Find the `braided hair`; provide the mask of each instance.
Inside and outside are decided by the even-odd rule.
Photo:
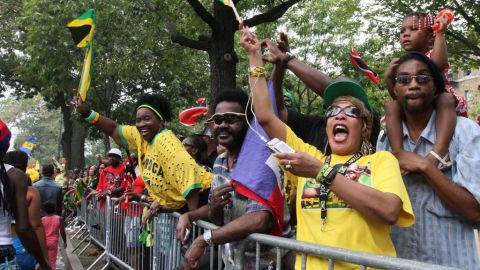
[[[419,12],[412,12],[404,16],[404,18],[412,17],[414,26],[415,26],[419,29],[432,31],[432,27],[434,24],[434,19],[433,15],[429,13]]]

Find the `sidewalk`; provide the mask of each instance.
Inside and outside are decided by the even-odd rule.
[[[99,256],[104,251],[92,244],[79,256],[78,254],[88,243],[82,243],[81,247],[72,253],[72,251],[76,245],[78,245],[80,239],[72,239],[73,234],[67,234],[67,249],[62,249],[62,253],[64,260],[64,268],[55,267],[58,269],[77,270],[83,270],[88,268]],[[93,268],[93,270],[100,270],[104,265],[101,263],[97,263]],[[58,265],[58,258],[57,263]]]

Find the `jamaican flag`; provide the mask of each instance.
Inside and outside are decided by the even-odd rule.
[[[84,62],[80,83],[79,87],[78,89],[82,100],[85,101],[90,84],[93,73],[93,35],[95,27],[95,21],[96,21],[94,9],[89,9],[79,17],[72,21],[67,24],[68,29],[70,30],[72,37],[77,48],[84,48],[85,53]]]

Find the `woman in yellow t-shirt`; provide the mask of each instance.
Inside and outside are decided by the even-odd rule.
[[[291,129],[274,114],[267,88],[260,44],[256,37],[247,28],[241,27],[241,43],[248,55],[250,66],[250,83],[252,87],[253,103],[258,120],[270,138],[277,138],[286,142],[296,153],[275,154],[286,171],[287,177],[296,191],[297,240],[360,251],[390,256],[397,255],[389,234],[391,225],[412,226],[414,219],[411,204],[401,176],[398,163],[394,156],[387,152],[374,152],[369,143],[371,128],[371,107],[364,89],[356,82],[345,80],[332,83],[325,89],[324,98],[327,119],[326,132],[332,152],[331,156],[325,156],[321,151],[299,139]],[[313,256],[307,256],[307,269],[328,269],[327,259]],[[335,269],[356,269],[358,266],[342,262],[335,262]],[[300,268],[301,260],[297,257],[296,268]],[[270,62],[280,62],[282,59],[270,59]],[[273,50],[271,43],[267,40],[266,45]]]
[[[192,159],[176,136],[165,127],[165,123],[171,119],[172,115],[170,103],[163,95],[157,94],[152,95],[148,94],[143,96],[137,101],[136,110],[135,126],[121,125],[110,119],[92,110],[77,96],[74,101],[76,111],[87,121],[98,128],[104,133],[113,138],[117,144],[131,151],[136,151],[139,157],[140,172],[150,196],[154,199],[149,216],[153,213],[160,211],[168,211],[177,210],[183,207],[193,210],[199,208],[199,191],[209,188],[211,180],[211,174],[207,172]]]

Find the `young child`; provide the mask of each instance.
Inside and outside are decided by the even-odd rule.
[[[43,209],[47,214],[47,216],[42,217],[42,222],[45,229],[48,256],[50,264],[53,270],[55,269],[56,260],[58,248],[59,233],[61,236],[64,244],[63,248],[67,247],[66,240],[65,225],[63,220],[60,216],[56,215],[56,207],[54,203],[50,201],[48,201],[43,204]]]
[[[426,158],[431,162],[436,165],[442,170],[448,169],[451,165],[448,154],[448,148],[456,122],[456,115],[467,116],[466,103],[465,98],[458,96],[447,78],[449,66],[448,62],[447,47],[444,34],[441,30],[436,33],[432,31],[434,20],[431,14],[414,12],[409,14],[404,17],[401,29],[400,42],[403,49],[407,51],[418,51],[423,53],[430,58],[440,69],[444,70],[445,80],[445,89],[435,98],[436,116],[436,140],[430,153]],[[387,135],[392,147],[392,151],[399,159],[400,164],[402,164],[401,155],[403,148],[402,116],[400,105],[396,100],[386,104],[385,109],[386,119]],[[397,59],[393,59],[385,73],[385,79],[388,90],[391,96],[396,99],[393,89],[395,83],[394,72],[397,66]],[[443,25],[443,29],[447,26]]]

